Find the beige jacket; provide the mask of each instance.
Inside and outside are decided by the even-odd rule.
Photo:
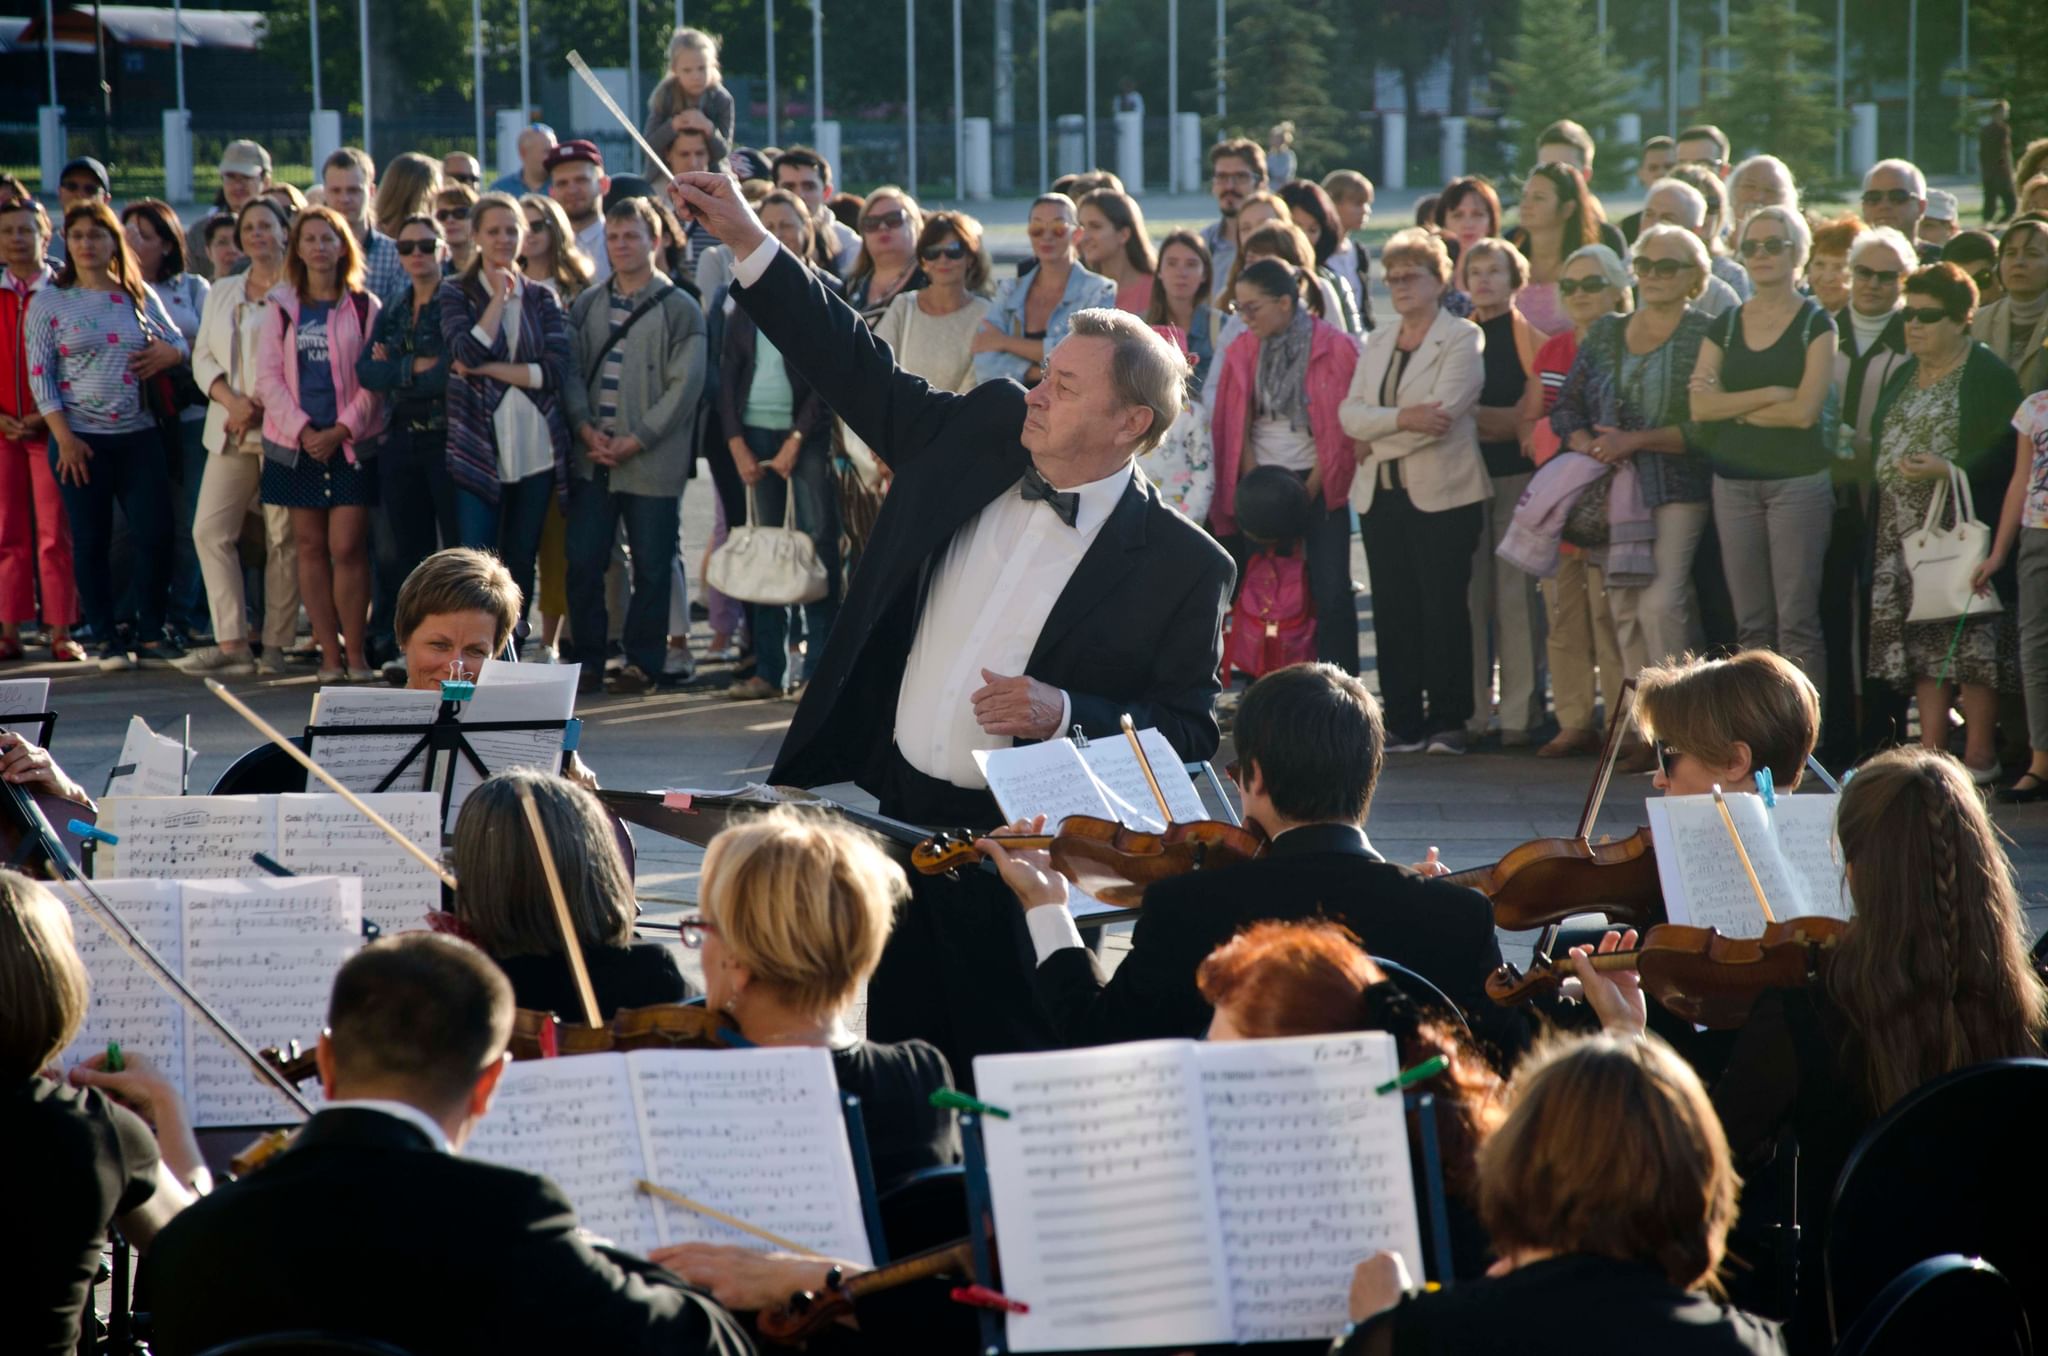
[[[1369,335],[1339,413],[1345,432],[1364,444],[1350,494],[1351,504],[1361,515],[1369,511],[1384,465],[1396,464],[1414,505],[1423,511],[1440,512],[1480,501],[1491,495],[1491,483],[1480,454],[1474,412],[1484,382],[1483,335],[1477,324],[1440,311],[1401,375],[1394,405],[1381,404],[1382,385],[1395,355],[1400,326],[1397,320],[1382,325]],[[1401,407],[1439,402],[1452,419],[1450,430],[1439,438],[1398,428]]]
[[[2048,389],[2048,311],[2036,323],[2016,372],[2023,395]],[[2012,322],[2009,299],[2002,299],[1978,310],[1971,324],[1972,338],[1989,346],[2002,360],[2007,354],[2012,336]]]

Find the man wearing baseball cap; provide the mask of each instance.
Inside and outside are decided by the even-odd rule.
[[[544,159],[549,195],[561,206],[575,231],[577,244],[595,265],[595,282],[604,283],[612,272],[605,245],[602,199],[609,185],[601,151],[592,141],[573,138],[554,147]]]
[[[1959,205],[1955,194],[1941,189],[1928,189],[1927,203],[1919,224],[1917,234],[1919,241],[1940,247],[1954,236],[1958,228]]]
[[[272,185],[272,162],[268,151],[254,140],[239,139],[227,143],[218,166],[221,179],[219,206],[230,214],[238,215],[244,206]]]
[[[53,266],[61,264],[65,256],[63,221],[65,213],[78,204],[95,201],[108,202],[111,198],[110,176],[104,164],[93,157],[86,156],[73,159],[65,164],[59,176],[57,186],[58,206],[49,247],[49,258]]]

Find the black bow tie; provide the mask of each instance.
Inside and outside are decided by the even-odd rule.
[[[1046,502],[1069,528],[1076,527],[1080,499],[1077,492],[1057,491],[1035,466],[1027,466],[1020,488],[1022,498],[1027,502],[1035,500]]]

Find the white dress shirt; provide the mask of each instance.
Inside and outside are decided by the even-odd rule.
[[[525,389],[509,384],[491,421],[498,450],[498,476],[501,483],[510,484],[554,468],[552,434],[543,413]],[[523,301],[526,290],[540,285],[521,278],[516,280],[510,299],[503,308],[500,328],[509,355],[517,356],[523,319]],[[496,339],[479,323],[472,328],[472,335],[482,344],[489,345]],[[545,376],[539,364],[525,364],[534,387],[538,388]]]
[[[576,231],[576,245],[590,258],[594,269],[593,284],[601,284],[607,281],[613,272],[606,245],[604,216],[601,211],[591,225]]]
[[[970,695],[985,684],[982,669],[1008,676],[1022,675],[1047,617],[1087,550],[1133,480],[1129,463],[1101,479],[1075,488],[1080,497],[1075,526],[1069,528],[1047,503],[1023,499],[1020,483],[993,500],[955,534],[932,573],[927,596],[899,689],[894,739],[905,761],[922,773],[967,789],[988,785],[972,757],[975,750],[1011,747],[1015,740],[981,730]],[[771,238],[734,267],[741,286],[755,285],[781,247]],[[1059,730],[1065,731],[1072,709],[1064,692]]]

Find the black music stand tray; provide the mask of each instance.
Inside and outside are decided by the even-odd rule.
[[[481,779],[494,775],[468,742],[468,733],[494,731],[533,732],[555,729],[564,735],[554,772],[560,773],[580,736],[581,719],[463,723],[457,715],[458,702],[444,700],[435,721],[425,724],[304,726],[305,746],[309,755],[318,757],[314,739],[382,735],[414,736],[415,742],[373,789],[373,793],[390,790],[426,755],[421,781],[431,790],[438,783],[440,821],[444,826],[451,803],[455,773],[459,762],[466,761]]]

